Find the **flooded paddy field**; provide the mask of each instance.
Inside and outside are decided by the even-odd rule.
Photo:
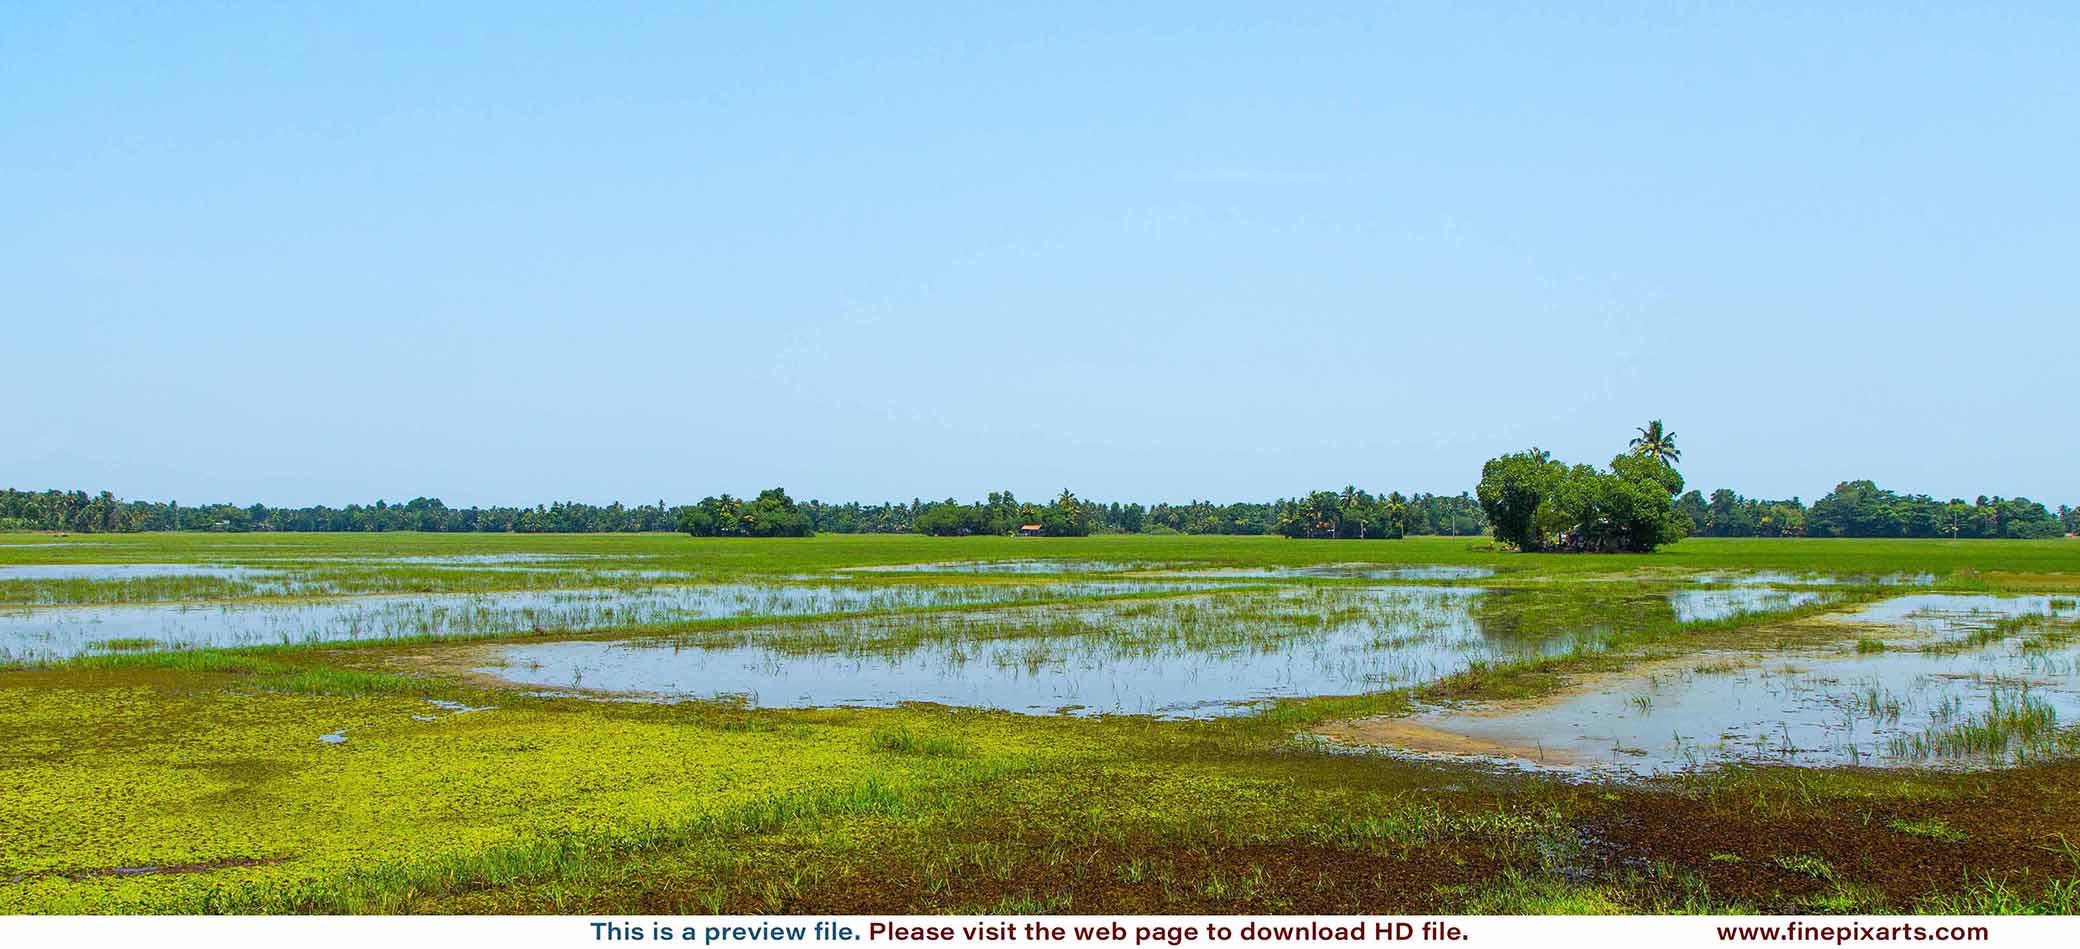
[[[2080,720],[2080,616],[2071,600],[2054,596],[1903,595],[1826,617],[1845,629],[1840,644],[1762,651],[1712,650],[1592,678],[1560,694],[1528,702],[1434,710],[1392,719],[1332,726],[1326,733],[1353,746],[1493,760],[1533,768],[1651,775],[1735,763],[1805,766],[1995,767],[2068,754],[2080,747],[2073,723]]]
[[[190,603],[0,609],[0,660],[45,661],[80,655],[110,643],[172,649],[295,646],[420,638],[445,638],[645,626],[751,616],[785,616],[916,609],[1059,598],[1087,598],[1189,589],[1172,585],[1114,582],[1032,585],[862,586],[792,583],[738,583],[601,590],[559,590],[420,595],[388,595],[196,604]]]
[[[1927,586],[1935,581],[1934,575],[1926,573],[1896,573],[1881,575],[1837,575],[1765,570],[1731,573],[1707,572],[1694,574],[1689,579],[1693,582],[1703,584],[1724,584],[1738,586],[1828,586],[1844,585]]]
[[[680,636],[500,646],[480,672],[520,684],[677,699],[717,699],[773,708],[888,707],[912,701],[1036,714],[1132,714],[1182,718],[1245,714],[1281,699],[1360,695],[1422,685],[1478,667],[1605,648],[1612,637],[1821,602],[1821,594],[1762,591],[1681,591],[1624,596],[1604,588],[1555,604],[1555,594],[1461,586],[1335,586],[1261,588],[1156,600],[880,617],[723,630]],[[1757,594],[1692,602],[1685,597],[1698,592]]]
[[[1226,593],[1148,601],[853,620],[841,623],[734,629],[702,637],[547,643],[500,647],[484,673],[518,683],[676,698],[729,699],[760,707],[891,706],[915,701],[1036,714],[1129,714],[1181,718],[1242,714],[1280,698],[1357,694],[1433,681],[1476,664],[1574,648],[1577,640],[1564,634],[1537,640],[1486,636],[1471,604],[1483,590],[1324,588]]]
[[[209,577],[227,579],[241,579],[269,575],[273,572],[245,566],[177,563],[78,563],[74,564],[20,564],[0,566],[0,583],[16,581],[83,580],[122,580],[153,577]]]
[[[2060,542],[1685,541],[1650,556],[1516,555],[1469,537],[1333,543],[1226,537],[692,539],[676,536],[0,536],[0,912],[58,912],[1598,912],[1757,911],[1803,913],[2080,911],[2080,795],[2079,546]]]
[[[1165,572],[1176,575],[1196,577],[1297,579],[1302,578],[1337,579],[1469,581],[1495,576],[1495,568],[1480,566],[1385,566],[1344,563],[1302,566],[1253,567],[1173,568]]]
[[[1832,598],[1821,592],[1770,589],[1751,587],[1737,587],[1724,589],[1681,589],[1669,593],[1670,605],[1678,620],[1688,622],[1725,619],[1739,615],[1777,613],[1816,603],[1829,602]]]
[[[1058,559],[1054,560],[1031,560],[940,562],[905,564],[888,564],[839,568],[839,572],[884,573],[1045,574],[1108,573],[1155,569],[1162,565],[1143,563]]]

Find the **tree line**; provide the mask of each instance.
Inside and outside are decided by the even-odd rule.
[[[121,499],[109,492],[0,490],[0,530],[127,532],[141,531],[551,533],[681,531],[711,536],[773,536],[801,533],[860,533],[1009,534],[1028,524],[1040,524],[1043,533],[1065,536],[1114,533],[1243,535],[1285,533],[1299,507],[1329,492],[1274,502],[1103,503],[1081,499],[1069,492],[1043,504],[1021,502],[1006,490],[969,505],[953,500],[876,503],[795,501],[776,487],[747,500],[723,494],[689,505],[560,502],[532,507],[449,507],[437,498],[415,498],[407,502],[294,508],[218,503],[197,505]],[[1468,495],[1388,495],[1399,508],[1395,527],[1401,534],[1485,535],[1488,525],[1477,502]]]
[[[1030,523],[1054,535],[1130,533],[1167,534],[1279,535],[1308,538],[1383,538],[1420,535],[1477,536],[1491,532],[1491,512],[1505,512],[1511,521],[1506,542],[1529,538],[1521,494],[1509,496],[1510,506],[1493,508],[1477,495],[1378,494],[1349,487],[1269,502],[1103,503],[1080,499],[1067,491],[1048,503],[1022,503],[1009,492],[994,492],[982,501],[795,502],[776,488],[746,501],[725,494],[690,505],[561,502],[531,507],[449,507],[437,498],[415,498],[405,503],[290,508],[222,503],[200,505],[119,499],[110,492],[0,490],[0,530],[96,532],[183,531],[439,532],[546,533],[682,531],[720,536],[831,533],[1009,534]],[[2035,538],[2080,533],[2080,506],[2059,506],[2055,512],[2028,498],[1980,497],[1970,502],[1899,494],[1864,480],[1843,482],[1819,501],[1750,499],[1728,489],[1684,492],[1670,503],[1686,534],[1704,536]],[[1586,516],[1599,522],[1610,517],[1613,485],[1573,473],[1558,477],[1548,456],[1533,449],[1538,461],[1507,455],[1508,478],[1549,479],[1554,499],[1566,483],[1568,496],[1546,509],[1539,546],[1593,543],[1567,534]]]
[[[1681,457],[1674,434],[1655,419],[1630,441],[1627,452],[1611,460],[1608,470],[1562,464],[1536,448],[1487,462],[1476,493],[1494,525],[1495,538],[1523,550],[1647,551],[1690,535],[1730,537],[1965,538],[2044,539],[2080,533],[2080,507],[2060,506],[2055,515],[2044,505],[2026,498],[1980,497],[1969,504],[1959,497],[1941,502],[1928,495],[1902,495],[1867,480],[1843,481],[1809,508],[1800,500],[1749,499],[1729,489],[1715,490],[1708,499],[1697,490],[1683,492],[1683,479],[1673,466]]]
[[[928,504],[912,521],[916,532],[940,536],[1011,534],[1031,526],[1044,536],[1081,536],[1094,533],[1265,535],[1360,538],[1400,537],[1407,534],[1482,535],[1488,526],[1477,502],[1469,496],[1373,494],[1348,486],[1341,492],[1319,491],[1302,497],[1265,503],[1241,502],[1224,505],[1202,500],[1181,504],[1100,503],[1082,500],[1065,490],[1048,504],[1021,503],[1011,491],[992,492],[983,500],[965,504],[953,499]]]
[[[2051,538],[2080,532],[2080,507],[2060,506],[2055,513],[2043,504],[2029,499],[1980,496],[1969,503],[1959,497],[1943,501],[1924,494],[1904,495],[1879,487],[1869,479],[1839,483],[1831,492],[1808,507],[1795,497],[1788,500],[1750,499],[1728,489],[1715,490],[1708,498],[1693,490],[1678,498],[1677,505],[1698,536],[1739,537],[1901,537],[1966,539],[1981,538]]]
[[[113,493],[53,490],[40,492],[0,489],[0,530],[44,530],[81,532],[228,531],[382,532],[387,531],[532,533],[669,531],[677,528],[685,507],[668,507],[661,501],[653,505],[626,506],[618,502],[606,505],[565,502],[529,507],[448,508],[440,499],[420,497],[397,505],[380,500],[368,505],[285,507],[215,503],[199,505],[118,499]]]

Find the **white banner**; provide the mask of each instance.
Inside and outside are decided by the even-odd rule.
[[[933,916],[725,917],[628,916],[457,917],[0,917],[0,947],[150,947],[344,949],[435,947],[454,949],[591,949],[665,944],[703,949],[853,949],[893,947],[1058,946],[1073,949],[1183,949],[1200,946],[1464,945],[1667,949],[1672,946],[1771,943],[1817,946],[1912,943],[1967,943],[2003,946],[2072,946],[2080,936],[2080,917],[1843,917],[1105,916],[943,917]]]

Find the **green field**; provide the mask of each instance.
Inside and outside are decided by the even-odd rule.
[[[1687,540],[1648,555],[1523,555],[1471,538],[1315,542],[1252,537],[931,538],[883,535],[698,540],[676,535],[231,534],[8,535],[0,548],[0,912],[1977,912],[2080,912],[2080,770],[2071,703],[2080,702],[2080,541]],[[1469,740],[1458,726],[1580,701],[1623,729],[1691,729],[1718,689],[1784,699],[1782,747],[1704,735],[1686,767],[1653,742],[1617,740],[1591,768],[1509,762],[1500,738],[1460,755],[1410,756],[1388,739],[1420,721],[1433,743]],[[1940,622],[1917,627],[1856,612],[1942,593]],[[1017,572],[848,568],[1019,561]],[[871,686],[879,700],[836,707],[804,694]],[[1073,689],[1057,708],[1026,698]],[[188,649],[207,634],[235,645]]]

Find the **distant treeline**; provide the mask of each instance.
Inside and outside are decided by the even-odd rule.
[[[662,504],[627,507],[619,503],[600,506],[572,502],[533,507],[449,508],[438,499],[418,498],[406,503],[292,508],[230,504],[182,505],[177,502],[125,501],[108,492],[60,491],[30,492],[0,489],[0,530],[60,530],[82,532],[193,531],[270,531],[371,532],[390,531],[535,533],[667,531],[679,529],[680,517],[690,506],[668,507]]]
[[[813,533],[1011,533],[1037,522],[1049,533],[1264,534],[1335,537],[1487,534],[1491,525],[1471,495],[1380,495],[1349,488],[1272,502],[1098,503],[1065,494],[1045,504],[1022,503],[1005,491],[969,505],[950,500],[837,504],[813,500],[792,504]],[[183,531],[447,532],[540,533],[676,531],[718,520],[738,502],[726,495],[691,505],[597,505],[567,501],[531,507],[450,508],[437,499],[417,498],[405,503],[291,508],[121,500],[108,492],[0,490],[0,529],[90,532]],[[1747,536],[2025,538],[2080,533],[2080,507],[2060,506],[2055,513],[2027,498],[1981,497],[1971,502],[1894,493],[1867,481],[1851,481],[1817,501],[1749,499],[1724,488],[1707,496],[1692,490],[1674,501],[1696,536]],[[791,533],[799,524],[790,517],[782,522]]]
[[[199,505],[119,499],[109,492],[0,490],[0,530],[46,530],[86,532],[191,531],[434,532],[548,533],[680,531],[732,533],[748,522],[776,532],[796,533],[800,526],[791,513],[806,519],[809,531],[821,533],[1013,533],[1026,524],[1040,523],[1046,533],[1270,534],[1293,529],[1302,508],[1321,514],[1324,496],[1374,507],[1389,502],[1400,505],[1391,523],[1397,533],[1473,536],[1488,531],[1479,506],[1469,495],[1389,495],[1379,500],[1362,491],[1322,492],[1295,501],[1219,503],[1197,500],[1181,504],[1102,503],[1078,499],[1068,492],[1046,504],[1021,503],[1006,491],[974,504],[916,500],[875,504],[779,501],[786,495],[741,501],[724,494],[692,505],[595,505],[569,501],[531,507],[449,507],[438,499],[416,498],[406,503],[289,508],[221,503]],[[1333,520],[1338,531],[1349,531],[1341,515]],[[1361,515],[1351,506],[1351,524]]]
[[[911,529],[933,535],[1008,534],[1032,525],[1048,536],[1079,536],[1092,533],[1207,534],[1248,535],[1274,534],[1297,537],[1397,537],[1407,534],[1484,535],[1488,524],[1477,502],[1469,496],[1373,494],[1348,486],[1340,492],[1320,491],[1298,499],[1220,504],[1200,500],[1181,505],[1087,502],[1066,491],[1045,504],[1021,503],[1009,492],[993,492],[984,500],[965,505],[953,499],[928,504],[911,515]],[[858,505],[830,509],[843,512]]]
[[[2050,538],[2080,532],[2080,507],[2060,506],[2054,515],[2044,504],[2024,498],[1980,497],[1969,503],[1961,499],[1941,501],[1927,495],[1903,495],[1881,488],[1869,480],[1844,482],[1809,507],[1796,498],[1785,500],[1750,499],[1726,489],[1715,490],[1708,499],[1693,489],[1676,500],[1676,508],[1691,520],[1693,535],[1732,537],[1759,536],[1977,538]]]

